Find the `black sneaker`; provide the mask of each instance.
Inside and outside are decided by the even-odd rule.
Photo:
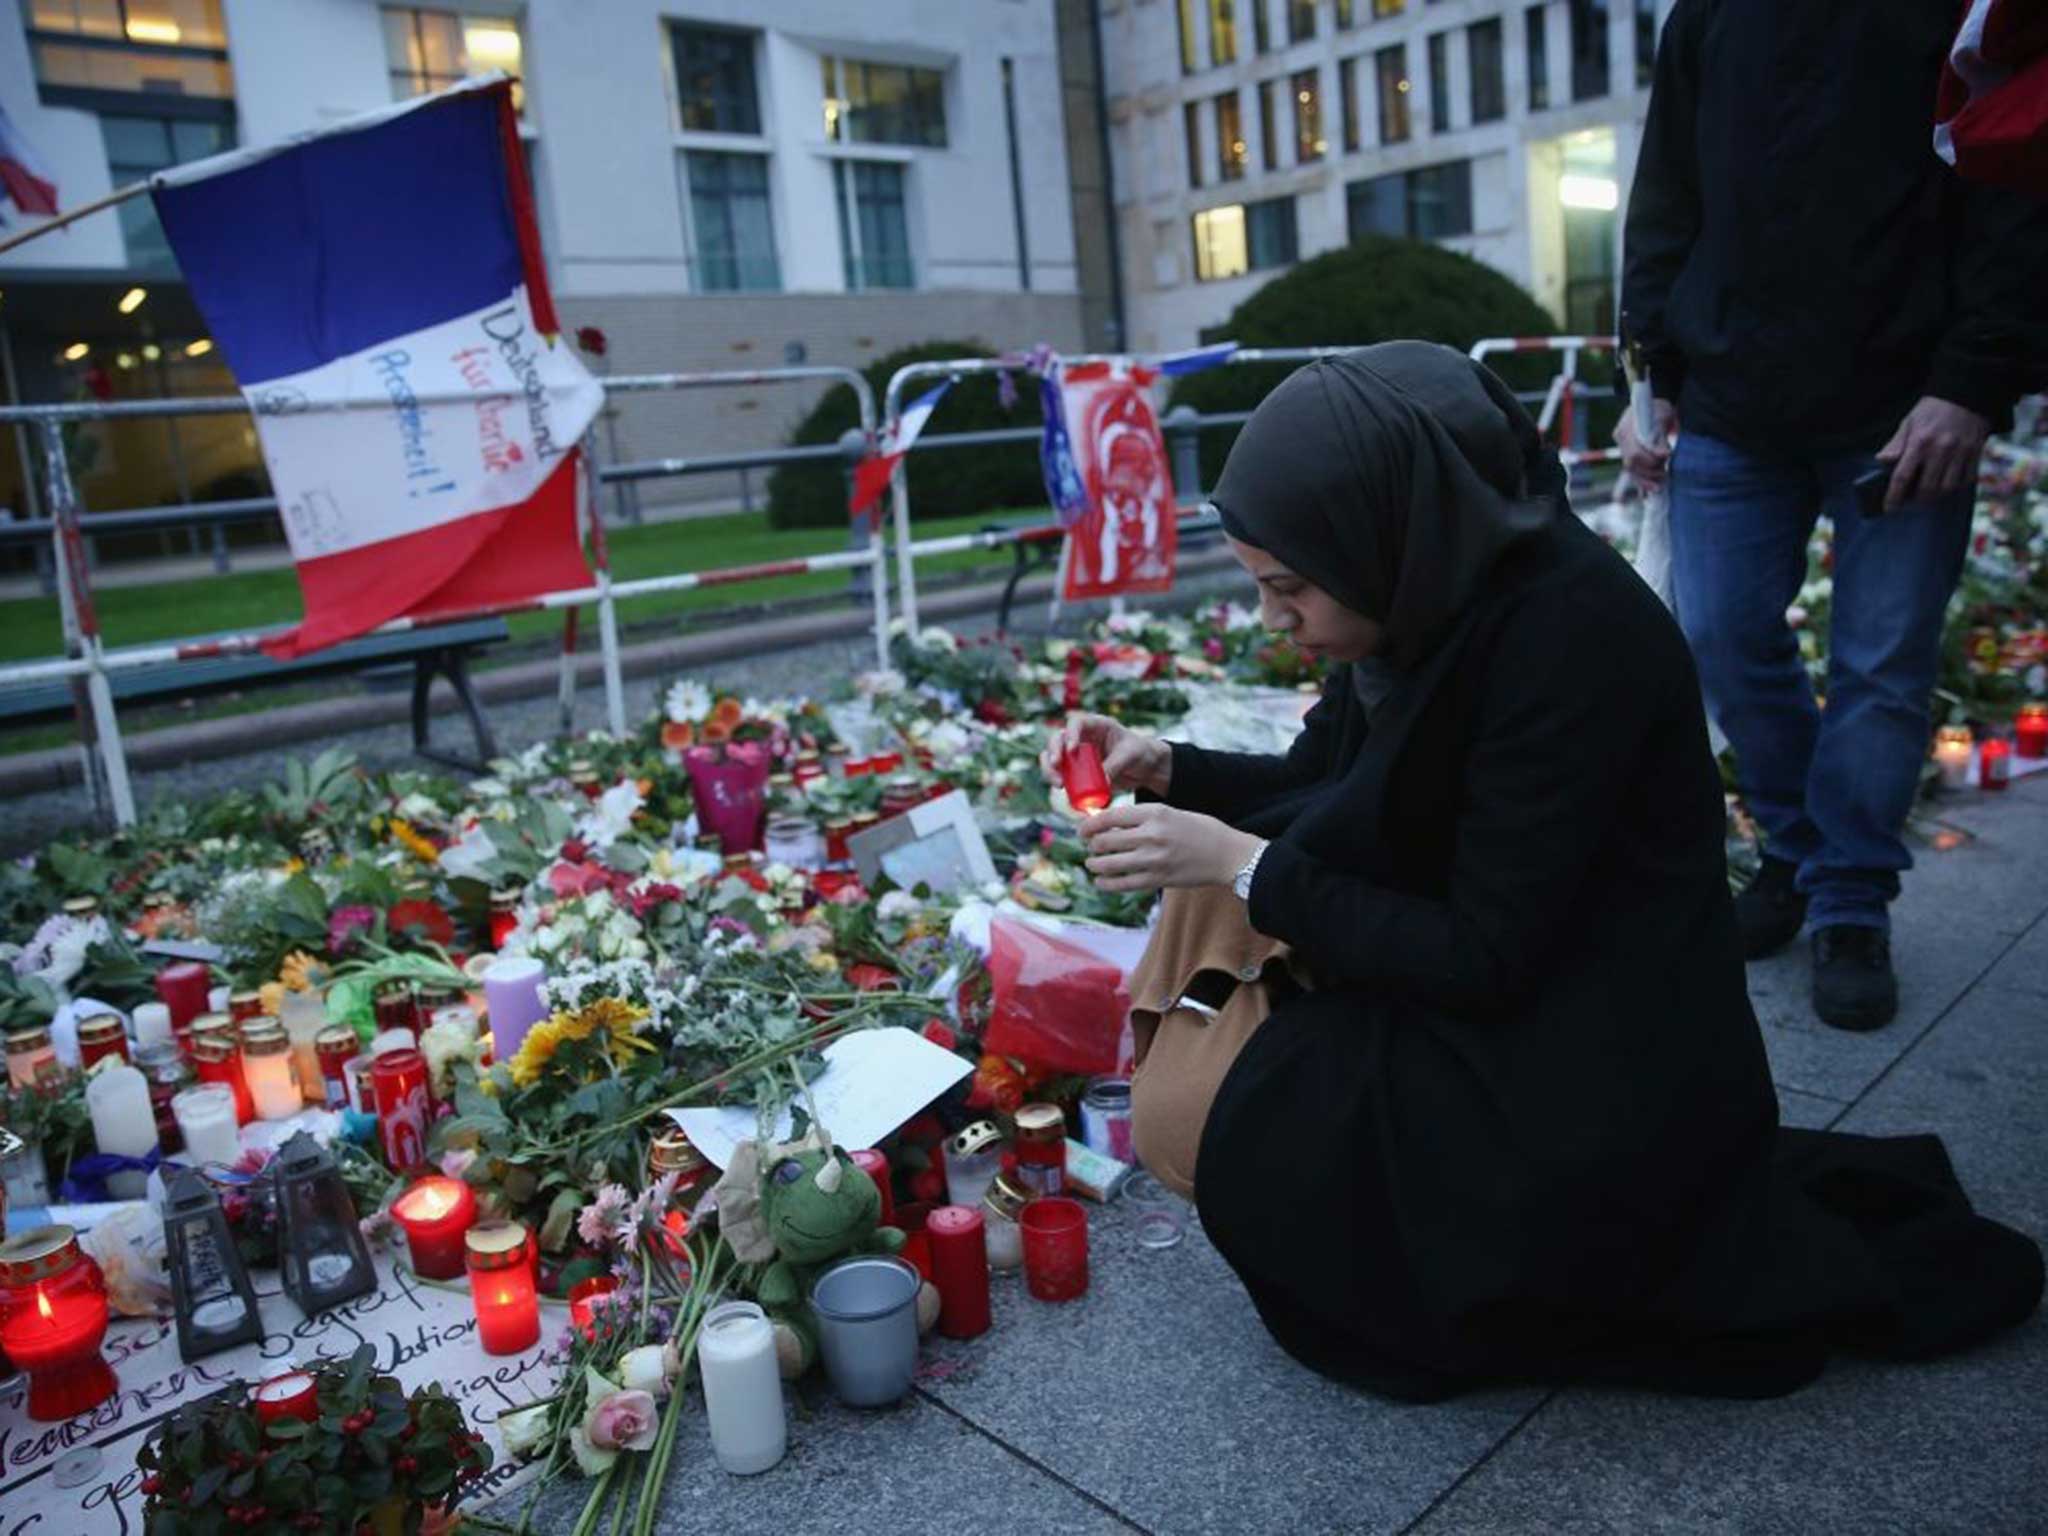
[[[1897,1009],[1897,985],[1890,961],[1888,935],[1873,927],[1838,925],[1820,929],[1813,937],[1813,1007],[1822,1021],[1836,1028],[1860,1032],[1874,1030],[1892,1021]]]
[[[1752,882],[1733,899],[1745,960],[1760,959],[1780,951],[1796,937],[1805,922],[1807,898],[1796,890],[1797,864],[1765,855]]]

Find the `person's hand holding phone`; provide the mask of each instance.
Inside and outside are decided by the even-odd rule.
[[[1063,782],[1063,762],[1071,747],[1083,741],[1091,742],[1100,752],[1112,790],[1139,789],[1163,796],[1167,792],[1172,766],[1171,748],[1162,739],[1131,729],[1110,718],[1098,714],[1072,713],[1051,737],[1039,763],[1047,778],[1056,784]]]
[[[1932,499],[1958,490],[1973,481],[1989,430],[1989,421],[1965,407],[1931,396],[1922,397],[1912,408],[1889,440],[1875,457],[1892,471],[1882,505],[1887,512],[1907,503]]]

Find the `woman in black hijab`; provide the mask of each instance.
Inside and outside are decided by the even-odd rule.
[[[1047,758],[1092,738],[1116,782],[1146,793],[1083,824],[1099,883],[1223,902],[1264,942],[1241,972],[1175,975],[1140,1038],[1198,1053],[1244,983],[1273,1003],[1196,1098],[1155,1095],[1182,1123],[1149,1129],[1189,1137],[1197,1210],[1281,1345],[1315,1370],[1396,1396],[1429,1400],[1500,1378],[1601,1379],[1744,1397],[1786,1392],[1811,1379],[1838,1348],[1916,1357],[1970,1344],[2032,1313],[2042,1290],[2041,1254],[2026,1237],[1973,1214],[1935,1137],[1875,1139],[1783,1129],[1749,997],[1725,877],[1724,806],[1692,662],[1676,624],[1634,572],[1569,512],[1562,470],[1512,396],[1489,371],[1440,346],[1393,342],[1317,362],[1286,379],[1243,428],[1213,498],[1239,558],[1259,583],[1264,622],[1337,665],[1292,750],[1276,758],[1169,746],[1094,716],[1071,720]]]

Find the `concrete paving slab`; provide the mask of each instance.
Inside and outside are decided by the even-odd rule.
[[[654,1530],[666,1536],[733,1536],[745,1532],[790,1536],[864,1536],[868,1533],[970,1533],[974,1536],[1017,1536],[1022,1529],[1078,1536],[1130,1532],[1137,1528],[1067,1487],[937,1405],[914,1396],[894,1409],[862,1411],[842,1408],[822,1394],[808,1416],[790,1412],[790,1451],[780,1465],[756,1477],[730,1477],[716,1466],[700,1397],[687,1406]],[[531,1529],[544,1534],[570,1531],[592,1486],[581,1479],[564,1479],[542,1494]],[[489,1513],[516,1525],[530,1494],[515,1494]],[[611,1530],[609,1512],[598,1531]]]
[[[1150,1252],[1137,1246],[1131,1212],[1119,1202],[1091,1210],[1091,1290],[1082,1302],[1056,1305],[1032,1301],[1017,1278],[998,1283],[993,1331],[977,1341],[931,1345],[929,1393],[979,1426],[1148,1529],[1161,1533],[1390,1532],[1402,1530],[1542,1399],[1537,1389],[1502,1390],[1426,1409],[1387,1403],[1325,1381],[1290,1360],[1272,1343],[1234,1276],[1188,1214],[1187,1236],[1175,1248]]]
[[[1844,1102],[1781,1085],[1777,1088],[1781,1124],[1803,1129],[1825,1129],[1850,1106]]]
[[[2001,959],[1986,978],[1986,985],[2048,997],[2048,919],[2037,923]]]

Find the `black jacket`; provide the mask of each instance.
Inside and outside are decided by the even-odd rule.
[[[1367,718],[1341,670],[1284,758],[1174,749],[1168,800],[1272,838],[1250,891],[1253,926],[1292,945],[1314,986],[1281,1002],[1227,1073],[1202,1137],[1196,1182],[1199,1214],[1283,1346],[1322,1372],[1404,1397],[1434,1397],[1502,1374],[1588,1375],[1715,1391],[1780,1392],[1815,1374],[1834,1341],[1826,1324],[1843,1316],[1886,1317],[1883,1271],[1848,1222],[1813,1208],[1779,1174],[1787,1146],[1746,984],[1725,875],[1723,802],[1688,649],[1672,618],[1622,560],[1569,514],[1507,551],[1448,641]],[[2040,1290],[2040,1259],[2025,1239],[1971,1215],[1931,1137],[1897,1144],[1821,1136],[1799,1149],[1859,1168],[1903,1164],[1912,1202],[1992,1289],[1956,1284],[1935,1317],[1891,1317],[1894,1348],[1955,1342],[2024,1316]],[[1895,1184],[1863,1183],[1880,1209]],[[1700,1340],[1753,1339],[1731,1353]]]
[[[1931,136],[1936,81],[1959,14],[1953,0],[1678,0],[1663,33],[1626,226],[1621,326],[1646,347],[1657,395],[1677,402],[1682,425],[1758,453],[1781,448],[1868,450],[1878,447],[1922,394],[1961,404],[2005,428],[2015,399],[2048,381],[2048,205],[2021,192],[1965,182],[1933,155]]]

